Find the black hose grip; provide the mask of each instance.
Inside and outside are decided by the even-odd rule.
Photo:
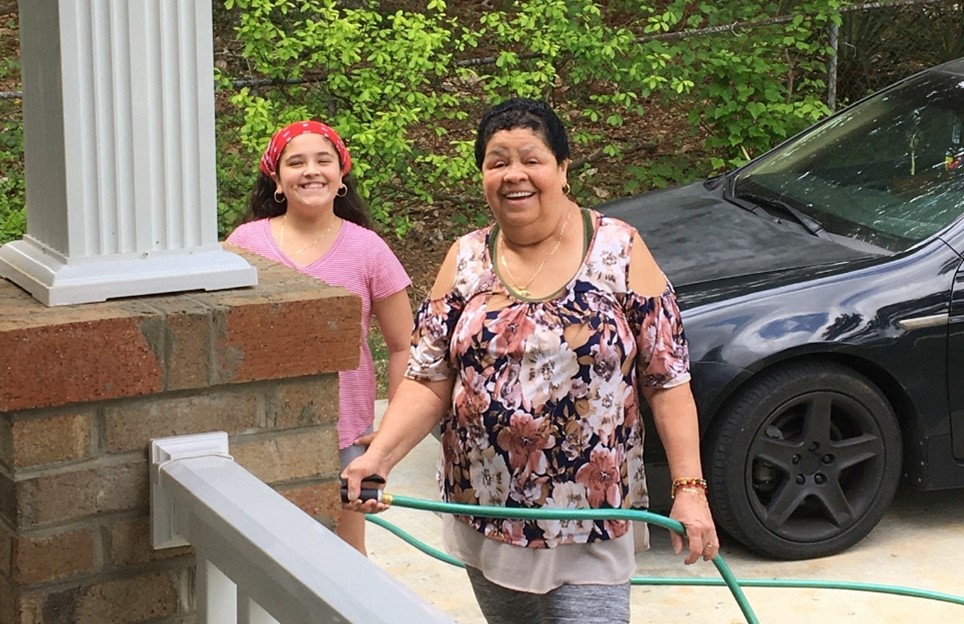
[[[368,483],[381,485],[385,485],[385,479],[378,475],[371,475],[361,480],[363,485],[360,491],[359,500],[363,502],[370,500],[381,502],[383,492],[383,488],[379,487],[364,487],[364,484]],[[341,485],[340,489],[341,501],[345,503],[349,502],[348,497],[348,487],[346,479],[341,479]]]

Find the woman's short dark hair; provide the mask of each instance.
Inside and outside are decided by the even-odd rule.
[[[493,107],[483,116],[479,125],[475,145],[475,158],[477,167],[481,170],[487,144],[494,134],[499,131],[520,128],[528,128],[539,134],[550,148],[559,163],[570,158],[570,151],[567,133],[561,120],[546,102],[525,98],[512,98]]]

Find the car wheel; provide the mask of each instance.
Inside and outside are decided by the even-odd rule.
[[[902,455],[900,429],[891,406],[876,386],[858,372],[834,362],[801,362],[763,374],[718,416],[707,437],[709,498],[716,521],[724,531],[754,551],[779,559],[803,559],[831,555],[852,546],[871,531],[889,507],[899,481]]]

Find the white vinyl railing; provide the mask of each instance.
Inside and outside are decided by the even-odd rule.
[[[197,555],[197,607],[199,624],[281,624],[348,623],[357,624],[452,623],[451,619],[428,604],[229,457],[227,433],[215,432],[151,440],[151,510],[153,545],[157,549],[191,544]]]

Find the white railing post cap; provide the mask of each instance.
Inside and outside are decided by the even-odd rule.
[[[154,439],[150,440],[151,450],[151,463],[154,468],[168,461],[189,457],[194,457],[206,455],[226,455],[229,449],[227,433],[222,431],[209,432],[189,435],[175,436]]]
[[[151,439],[150,444],[151,462],[150,473],[152,520],[152,544],[155,549],[168,548],[188,545],[188,541],[178,534],[175,505],[173,499],[164,492],[160,480],[160,468],[168,462],[191,457],[214,456],[228,456],[229,447],[227,432],[216,431],[197,434]]]

